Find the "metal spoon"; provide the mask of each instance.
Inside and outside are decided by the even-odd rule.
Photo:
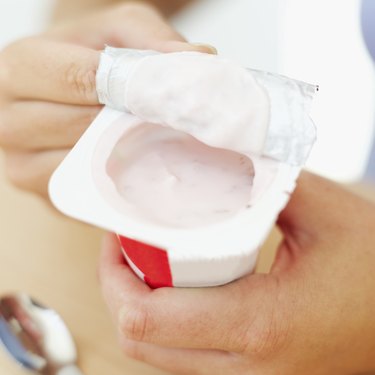
[[[25,294],[12,294],[0,298],[0,341],[15,361],[23,367],[38,374],[47,375],[82,375],[81,371],[76,367],[77,354],[75,345],[72,337],[68,329],[62,319],[55,311],[44,306]]]

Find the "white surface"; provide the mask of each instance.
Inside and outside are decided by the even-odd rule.
[[[286,5],[283,31],[284,35],[280,72],[301,79],[319,84],[320,90],[314,102],[312,116],[318,127],[318,139],[308,163],[309,168],[338,180],[347,181],[361,178],[365,170],[373,139],[374,125],[373,117],[375,98],[375,86],[374,67],[366,50],[360,28],[360,0],[343,0],[286,0]]]
[[[210,43],[218,49],[220,55],[236,60],[244,66],[262,70],[277,72],[280,60],[280,10],[283,6],[283,1],[277,0],[237,0],[233,1],[223,0],[199,0],[182,14],[174,19],[174,23],[180,32],[192,42]]]

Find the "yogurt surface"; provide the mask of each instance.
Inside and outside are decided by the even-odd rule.
[[[243,155],[233,151],[210,147],[187,134],[173,129],[154,124],[142,124],[125,133],[119,140],[113,149],[106,165],[106,171],[116,188],[119,197],[117,206],[120,210],[127,211],[132,210],[144,219],[169,226],[186,227],[193,227],[211,224],[228,218],[236,214],[239,210],[246,209],[250,200],[254,174],[253,165],[250,159]]]

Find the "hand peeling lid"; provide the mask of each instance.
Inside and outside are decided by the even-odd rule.
[[[239,152],[248,156],[263,155],[293,165],[303,165],[316,138],[315,128],[308,115],[308,106],[315,91],[315,86],[292,80],[278,75],[252,70],[247,70],[232,62],[214,55],[192,52],[182,52],[163,54],[153,51],[142,51],[107,47],[102,54],[97,75],[97,89],[100,102],[118,110],[130,112],[142,120],[167,126],[190,134],[206,144]]]

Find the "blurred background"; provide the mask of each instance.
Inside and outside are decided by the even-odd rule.
[[[307,168],[337,181],[350,184],[352,189],[374,200],[374,189],[375,175],[375,158],[374,139],[375,89],[374,63],[375,59],[375,0],[196,0],[171,19],[176,28],[192,42],[209,43],[217,47],[221,55],[236,60],[245,66],[274,72],[319,85],[320,89],[313,106],[312,117],[318,129],[318,139],[308,163]],[[113,326],[102,301],[95,271],[100,248],[101,230],[55,214],[37,197],[15,189],[6,180],[0,150],[0,295],[13,290],[21,290],[29,293],[59,311],[73,332],[80,356],[79,362],[85,373],[94,375],[111,374],[168,375],[163,372],[124,357],[117,343]],[[55,0],[0,0],[0,49],[16,39],[40,32],[48,26],[55,4]],[[270,267],[280,236],[274,231],[262,249],[258,263],[258,271],[267,271]],[[0,351],[0,372],[9,375],[24,374]],[[87,5],[93,0],[79,0]]]
[[[341,182],[351,182],[363,179],[375,180],[375,153],[373,149],[375,101],[375,84],[374,67],[370,52],[375,53],[375,31],[371,21],[375,16],[375,2],[371,0],[329,0],[261,0],[196,0],[171,20],[180,32],[193,42],[207,42],[217,47],[221,55],[237,60],[245,66],[271,71],[319,85],[320,89],[313,106],[312,117],[318,128],[318,140],[308,163],[309,169]],[[48,24],[54,0],[0,0],[0,48],[15,39],[42,31]]]

